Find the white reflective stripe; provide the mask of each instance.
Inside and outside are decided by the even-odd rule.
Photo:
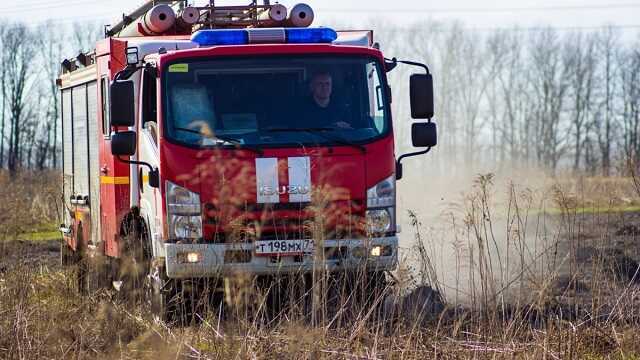
[[[311,202],[311,185],[310,162],[310,157],[290,157],[288,160],[289,188],[293,190],[289,195],[289,202]]]
[[[257,197],[257,203],[279,203],[278,182],[278,162],[277,158],[256,158],[256,175]]]

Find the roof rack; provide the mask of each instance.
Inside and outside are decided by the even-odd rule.
[[[209,4],[202,6],[190,6],[187,0],[149,0],[128,14],[124,14],[121,20],[105,31],[105,36],[130,36],[132,24],[139,23],[146,29],[153,26],[154,21],[167,23],[166,17],[160,18],[154,18],[154,12],[159,5],[167,9],[167,17],[175,18],[174,24],[167,30],[159,31],[138,31],[140,36],[170,34],[189,34],[201,29],[275,27],[281,26],[308,27],[314,19],[313,9],[305,4],[296,4],[289,13],[284,5],[277,3],[271,4],[271,0],[252,0],[248,5],[220,6],[215,5],[216,0],[209,0]],[[189,19],[184,18],[182,14],[189,14]],[[174,10],[168,9],[167,4]]]
[[[203,15],[198,23],[203,28],[237,28],[273,26],[276,21],[284,21],[286,18],[286,8],[280,4],[271,5],[269,0],[265,0],[259,5],[257,0],[253,0],[250,4],[243,6],[215,6],[215,0],[210,0],[210,5],[198,8]],[[281,11],[281,18],[273,18],[268,14],[273,9]]]

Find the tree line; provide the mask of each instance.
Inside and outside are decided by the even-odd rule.
[[[63,56],[70,57],[93,48],[93,44],[101,35],[101,26],[89,23],[79,23],[68,25],[50,22],[34,27],[21,23],[2,22],[0,26],[0,45],[4,51],[0,55],[0,169],[5,169],[13,173],[21,169],[34,169],[57,168],[61,166],[61,128],[59,91],[56,84],[56,79],[59,75]]]
[[[436,89],[436,119],[439,126],[439,143],[434,159],[423,159],[443,168],[455,164],[467,167],[489,166],[497,169],[536,166],[554,171],[564,169],[606,176],[623,172],[625,162],[640,157],[640,56],[638,36],[612,27],[586,31],[564,31],[551,29],[515,29],[495,31],[477,31],[456,23],[427,22],[404,27],[373,21],[374,35],[385,55],[425,62],[431,67]],[[0,23],[0,43],[5,50],[0,56],[0,169],[10,170],[55,168],[61,166],[60,100],[55,81],[59,73],[62,59],[91,49],[103,33],[99,24],[78,23],[64,26],[53,22],[32,27],[19,23]],[[401,150],[407,150],[409,142],[408,74],[418,70],[400,66],[389,75],[393,89],[395,126]]]
[[[444,168],[451,168],[451,164],[472,168],[507,169],[533,167],[547,169],[551,174],[561,169],[596,175],[623,174],[630,159],[636,161],[640,155],[640,57],[638,33],[610,27],[586,31],[566,31],[549,28],[490,31],[476,31],[455,23],[424,23],[408,27],[377,31],[376,36],[386,54],[424,61],[431,66],[436,90],[436,119],[439,126],[440,143],[436,150],[435,162]],[[393,86],[402,90],[393,92],[401,101],[397,105],[396,128],[406,133],[401,137],[409,139],[408,126],[397,125],[410,117],[402,100],[406,99],[406,76],[391,76]],[[411,72],[417,70],[404,68],[399,71]]]

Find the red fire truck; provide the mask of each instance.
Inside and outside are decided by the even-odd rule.
[[[426,65],[384,57],[370,31],[338,31],[325,27],[312,27],[313,9],[301,3],[288,10],[284,5],[254,2],[247,6],[191,6],[185,1],[148,1],[107,30],[93,51],[64,61],[58,82],[61,94],[63,134],[63,187],[66,210],[62,222],[65,259],[103,259],[112,268],[110,280],[116,282],[121,259],[132,249],[142,249],[133,256],[148,267],[144,272],[154,298],[165,303],[170,290],[186,279],[218,278],[237,273],[266,277],[291,273],[309,273],[319,266],[333,274],[363,269],[374,278],[397,267],[396,183],[402,176],[401,159],[426,153],[436,142],[432,78]],[[425,149],[396,158],[391,108],[392,96],[386,75],[400,63],[420,67],[410,78],[411,117],[425,120],[412,124],[413,145]]]

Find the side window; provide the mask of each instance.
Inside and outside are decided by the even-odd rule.
[[[144,71],[143,86],[143,125],[146,125],[147,122],[157,122],[157,101],[156,84],[156,80],[154,76],[148,71]]]
[[[150,71],[144,71],[143,74],[142,103],[142,127],[148,130],[152,137],[155,144],[157,144],[157,140],[158,136],[157,131],[157,106],[156,79]]]
[[[106,77],[102,77],[100,85],[101,89],[102,107],[102,132],[105,137],[110,137],[110,122],[109,99],[109,82]]]
[[[380,75],[378,71],[378,66],[373,62],[366,65],[367,73],[367,78],[369,86],[369,116],[373,119],[374,125],[379,134],[386,130],[385,129],[386,122],[385,121],[385,116],[384,91],[383,86],[380,80]]]

